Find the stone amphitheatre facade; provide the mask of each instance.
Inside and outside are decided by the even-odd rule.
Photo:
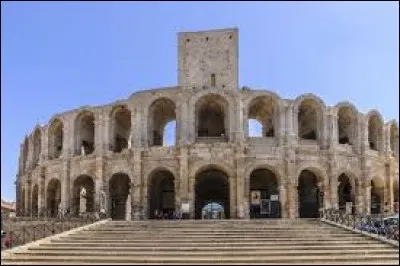
[[[189,205],[190,218],[200,218],[203,206],[210,202],[218,202],[223,206],[226,218],[279,217],[285,218],[316,217],[320,208],[344,208],[347,202],[352,202],[354,211],[365,213],[378,213],[387,208],[392,213],[398,206],[398,156],[399,152],[398,124],[393,120],[386,123],[376,109],[363,114],[350,102],[341,102],[333,106],[326,106],[318,96],[308,93],[293,99],[284,99],[274,92],[238,86],[238,29],[223,29],[207,31],[179,33],[178,83],[176,87],[160,88],[136,92],[126,99],[102,106],[87,106],[54,115],[45,126],[37,125],[22,143],[16,184],[17,202],[17,214],[21,216],[56,216],[59,211],[69,209],[74,215],[79,213],[80,191],[83,186],[87,191],[86,212],[98,212],[104,207],[108,216],[117,219],[152,219],[156,210],[177,210]],[[163,145],[166,124],[175,120],[176,145],[168,146]],[[262,127],[261,136],[249,136],[249,119],[257,120]],[[262,207],[253,196],[261,198]]]

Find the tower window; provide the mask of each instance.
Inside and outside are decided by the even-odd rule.
[[[214,73],[212,74],[211,75],[211,86],[214,87],[216,86],[216,77]]]
[[[210,40],[208,39],[210,38],[206,37],[206,41]]]

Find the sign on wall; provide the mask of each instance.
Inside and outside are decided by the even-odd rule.
[[[184,213],[189,213],[190,211],[190,203],[182,203],[181,206],[181,211]]]
[[[271,195],[270,198],[271,201],[278,201],[279,198],[278,195]]]

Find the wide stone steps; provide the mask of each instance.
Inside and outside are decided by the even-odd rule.
[[[249,264],[260,265],[273,264],[322,265],[320,264],[378,265],[387,264],[398,265],[399,259],[399,252],[396,247],[371,238],[323,223],[317,220],[278,220],[253,220],[249,221],[237,220],[213,221],[136,221],[129,222],[119,221],[108,222],[75,232],[64,235],[28,248],[24,248],[2,257],[2,264],[96,264],[100,265],[111,264],[129,265],[136,264],[146,264],[150,265],[161,264],[169,265],[216,264],[222,265]]]

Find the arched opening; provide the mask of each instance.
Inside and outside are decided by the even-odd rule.
[[[369,148],[372,150],[381,151],[382,145],[383,128],[383,124],[380,118],[377,114],[373,113],[373,114],[369,116],[368,123],[368,138]]]
[[[196,120],[197,138],[207,138],[212,137],[222,139],[227,139],[228,135],[229,122],[228,115],[228,103],[222,96],[214,94],[210,94],[202,97],[196,103],[195,109],[196,111]]]
[[[38,215],[38,186],[36,183],[33,188],[32,197],[32,216],[37,217]]]
[[[229,183],[229,179],[227,175],[223,172],[219,170],[213,169],[201,171],[196,177],[195,188],[195,219],[202,219],[202,211],[205,206],[210,203],[217,203],[223,206],[224,210],[225,217],[229,219],[230,217],[230,202]]]
[[[278,181],[276,175],[271,171],[267,169],[257,169],[252,172],[250,176],[250,218],[281,218],[281,208],[279,198]]]
[[[27,161],[29,149],[29,143],[27,138],[26,137],[23,145],[22,164],[22,171],[25,172],[27,167]]]
[[[89,111],[84,111],[77,117],[75,125],[76,133],[75,138],[76,136],[76,140],[75,155],[86,155],[90,154],[94,152],[95,134],[94,114]]]
[[[298,135],[300,139],[309,140],[320,140],[320,132],[322,117],[322,111],[316,101],[311,99],[304,99],[300,104],[298,110]]]
[[[393,123],[392,123],[390,127],[390,147],[392,156],[399,158],[399,130],[397,126]]]
[[[85,175],[81,175],[74,180],[73,187],[73,213],[76,215],[93,212],[94,210],[94,200],[95,190],[94,181],[92,177]]]
[[[261,137],[274,137],[276,130],[276,123],[277,119],[276,114],[276,109],[277,105],[275,101],[270,97],[265,96],[261,96],[252,100],[249,106],[248,116],[249,122],[249,130],[248,134],[251,138],[250,124],[250,120],[256,120],[262,126],[261,133],[262,131]]]
[[[121,152],[124,149],[128,148],[128,144],[130,136],[131,128],[131,111],[124,106],[117,106],[112,112],[112,133],[113,139],[111,147],[112,150],[117,153]]]
[[[150,180],[149,185],[148,191],[149,209],[149,217],[152,219],[157,218],[157,214],[161,213],[171,219],[175,208],[175,200],[174,177],[171,172],[164,170],[159,170],[152,173],[149,179]]]
[[[378,214],[382,212],[384,206],[383,205],[383,200],[384,186],[383,181],[378,178],[373,178],[371,181],[371,208],[370,210],[371,214]]]
[[[354,213],[355,211],[355,194],[354,189],[352,185],[348,176],[344,174],[341,174],[338,178],[338,185],[337,189],[338,197],[339,208],[340,210],[348,212],[348,208],[351,208],[349,212]]]
[[[249,119],[248,122],[248,136],[251,137],[262,137],[263,135],[263,129],[262,124],[255,119]]]
[[[357,136],[356,135],[357,115],[353,110],[353,109],[348,106],[344,106],[339,108],[338,113],[338,138],[339,144],[344,144],[353,145],[355,141]]]
[[[176,129],[175,131],[176,125],[176,121],[169,121],[164,128],[163,139],[163,146],[173,146],[175,145],[176,137]]]
[[[51,124],[48,131],[48,147],[49,159],[56,159],[60,157],[62,153],[63,145],[63,124],[59,119],[55,119]]]
[[[151,105],[149,109],[149,115],[148,136],[150,136],[150,146],[164,146],[165,126],[170,122],[176,121],[176,114],[175,110],[176,108],[174,102],[170,100],[165,98],[160,98],[162,99],[155,100]],[[176,122],[174,127],[168,129],[173,132],[167,132],[170,134],[176,135]]]
[[[60,181],[56,179],[51,179],[53,180],[50,180],[47,186],[47,194],[46,192],[47,198],[47,216],[50,217],[55,217],[58,215],[58,211],[61,203],[61,185]]]
[[[36,129],[34,134],[33,137],[33,150],[32,167],[34,168],[38,165],[41,152],[41,133],[40,129]]]
[[[110,192],[109,190],[110,199],[111,207],[110,205],[111,218],[117,220],[124,220],[126,216],[126,205],[131,184],[129,176],[125,174],[121,173],[117,173],[112,176],[109,182],[109,186]]]
[[[298,193],[299,205],[299,218],[319,218],[319,209],[321,205],[322,207],[323,202],[323,198],[320,192],[320,189],[318,185],[318,177],[312,172],[308,170],[303,170],[299,177]]]

